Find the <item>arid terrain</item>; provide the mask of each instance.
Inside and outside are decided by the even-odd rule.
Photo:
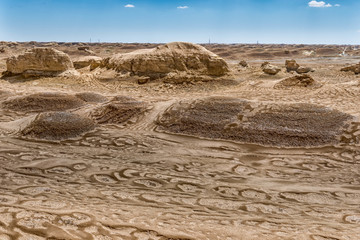
[[[55,239],[77,240],[81,239],[98,240],[282,240],[359,240],[360,235],[360,74],[340,69],[360,63],[360,46],[301,45],[223,44],[199,45],[181,44],[160,44],[0,42],[0,179],[0,239],[32,240]],[[297,74],[296,70],[286,71],[285,60],[295,59],[307,75]],[[26,64],[34,57],[34,66],[26,67],[20,58],[6,59],[21,54]],[[64,61],[57,64],[56,75],[51,66],[55,56]],[[35,47],[54,48],[46,53],[42,50],[23,53]],[[37,64],[45,64],[52,72],[37,69]],[[264,73],[267,69],[276,71],[275,75]]]

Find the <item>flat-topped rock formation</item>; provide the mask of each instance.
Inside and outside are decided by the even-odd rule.
[[[8,75],[21,75],[25,77],[40,76],[54,76],[68,70],[73,69],[73,64],[69,56],[63,52],[57,50],[52,48],[44,48],[39,48],[29,49],[23,54],[16,56],[9,57],[6,62],[7,70]]]
[[[175,42],[163,45],[162,45],[152,49],[139,50],[124,54],[118,54],[104,60],[103,63],[103,67],[110,69],[114,69],[120,72],[130,73],[134,75],[149,77],[151,80],[165,77],[169,73],[185,72],[190,75],[219,77],[225,75],[230,72],[228,65],[223,59],[199,45],[190,43],[180,42]]]

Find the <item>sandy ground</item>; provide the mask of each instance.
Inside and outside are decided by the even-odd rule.
[[[360,239],[360,125],[359,121],[360,75],[338,71],[345,65],[359,62],[360,54],[356,46],[342,58],[343,46],[233,45],[209,45],[208,48],[226,59],[230,65],[235,77],[229,80],[206,82],[194,82],[176,85],[157,82],[139,85],[134,81],[100,80],[92,77],[88,69],[81,69],[82,75],[78,77],[61,77],[26,80],[0,79],[0,163],[0,239],[36,240],[41,239],[162,239],[216,239],[227,240],[234,239],[353,240]],[[320,105],[354,116],[338,144],[314,147],[288,147],[268,146],[164,132],[159,130],[156,123],[165,111],[180,101],[191,101],[210,96],[231,97],[270,107],[275,104],[303,103]],[[73,93],[92,92],[106,96],[105,102],[89,102],[68,111],[88,116],[91,111],[107,104],[115,96],[127,96],[146,103],[146,111],[125,122],[100,124],[91,131],[71,140],[56,141],[38,140],[19,134],[20,130],[36,116],[35,112],[6,109],[4,103],[16,97],[43,92]],[[285,71],[284,60],[294,58],[302,65],[312,67],[316,71],[310,75],[318,82],[315,88],[274,89],[274,85],[284,78],[293,75]],[[117,53],[156,46],[152,44],[93,44],[89,48],[101,57]],[[9,55],[21,52],[28,47],[37,43],[20,43],[16,45],[5,46],[5,53],[0,53],[0,68],[5,71],[5,60]],[[269,76],[262,73],[259,66],[266,60],[283,69],[277,76]],[[54,43],[55,47],[70,54],[72,58],[87,54],[77,50],[78,44],[62,44]],[[247,68],[238,67],[237,63],[244,58],[251,65]]]

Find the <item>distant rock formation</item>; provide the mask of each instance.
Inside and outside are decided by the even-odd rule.
[[[57,50],[52,48],[34,48],[32,49],[28,49],[24,54],[8,58],[6,62],[7,68],[7,75],[21,75],[25,77],[42,76],[55,76],[63,72],[68,70],[73,69],[73,64],[68,55],[63,52]]]
[[[186,72],[188,75],[199,76],[205,76],[218,77],[223,76],[230,72],[228,65],[223,59],[199,45],[190,43],[180,42],[173,42],[151,49],[139,50],[124,54],[118,54],[104,60],[101,66],[110,69],[114,69],[119,72],[128,73],[138,76],[143,77],[145,76],[150,78],[150,80],[158,79],[166,77],[170,73],[182,73]],[[176,83],[176,75],[173,78]],[[181,79],[184,79],[182,74]]]
[[[90,66],[90,70],[93,70],[101,65],[102,59],[101,57],[95,56],[83,56],[74,60],[73,62],[75,69],[78,69],[83,68],[89,66]]]

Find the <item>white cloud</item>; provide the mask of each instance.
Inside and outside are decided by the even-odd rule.
[[[186,6],[179,6],[176,8],[181,9],[188,9],[190,7]]]
[[[338,4],[333,5],[336,7],[340,7],[342,5]]]
[[[324,1],[319,1],[319,2],[315,0],[314,0],[312,1],[311,1],[308,3],[309,7],[313,7],[322,8],[327,7],[331,7],[333,6],[329,3],[325,3]]]
[[[134,8],[135,6],[131,4],[128,4],[123,7],[127,8]]]

